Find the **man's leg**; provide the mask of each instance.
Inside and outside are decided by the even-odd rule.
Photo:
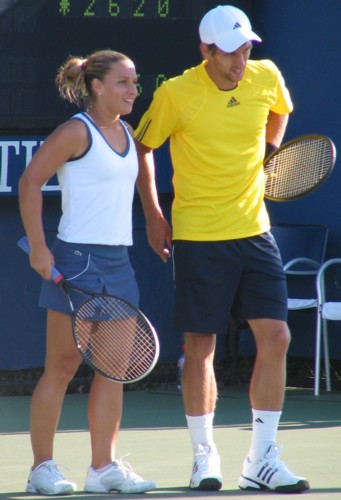
[[[217,394],[217,390],[213,364],[216,340],[215,334],[186,333],[185,338],[186,350],[185,361],[183,369],[183,378],[182,382],[183,392],[183,397],[186,414],[192,416],[198,416],[213,413],[215,409]]]
[[[257,349],[257,353],[250,386],[250,396],[252,408],[274,411],[281,411],[283,405],[286,381],[286,356],[290,341],[290,333],[287,325],[284,321],[268,319],[249,320],[250,327],[254,335]]]
[[[249,454],[244,463],[243,473],[239,481],[239,487],[243,489],[258,490],[269,490],[281,492],[296,492],[303,491],[309,488],[309,483],[305,478],[294,475],[279,458],[279,449],[276,445],[276,437],[284,399],[286,380],[286,356],[290,341],[290,333],[287,325],[284,321],[268,319],[249,320],[249,325],[253,332],[256,341],[257,353],[250,388],[250,399],[253,416],[253,428],[251,444]]]
[[[221,488],[222,482],[220,470],[220,460],[213,439],[213,421],[217,395],[217,389],[213,363],[216,341],[215,334],[185,333],[186,350],[185,361],[183,369],[182,382],[183,397],[187,421],[194,453],[194,462],[193,471],[190,483],[190,488],[204,490],[217,490]]]
[[[284,399],[286,380],[286,355],[290,341],[290,334],[286,323],[278,320],[260,319],[248,322],[254,334],[257,348],[257,353],[250,385],[250,400],[254,418],[254,423],[252,440],[249,457],[254,460],[265,455],[271,444],[275,444],[278,426]],[[263,417],[258,412],[267,412]],[[262,424],[266,416],[266,425]]]

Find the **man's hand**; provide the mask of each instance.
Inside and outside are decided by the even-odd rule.
[[[163,262],[167,262],[170,257],[170,253],[172,246],[172,231],[166,219],[161,215],[157,217],[149,220],[148,219],[146,228],[147,236],[148,241],[152,249],[156,252]]]

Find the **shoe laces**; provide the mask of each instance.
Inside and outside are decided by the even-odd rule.
[[[287,470],[287,466],[285,464],[279,457],[282,451],[283,447],[275,445],[271,445],[268,450],[265,456],[265,459],[268,460],[270,466],[277,469],[278,470]]]
[[[212,446],[199,444],[196,448],[195,451],[195,457],[205,456],[209,455],[212,449],[211,447]]]
[[[60,471],[58,467],[62,467],[66,470],[70,470],[68,468],[53,461],[48,461],[50,462],[44,463],[40,467],[46,469],[49,471],[50,477],[53,482],[65,480],[65,478],[61,472]]]
[[[209,445],[206,445],[200,444],[196,447],[195,451],[194,462],[193,470],[195,471],[199,468],[203,468],[204,467],[205,469],[209,468],[212,463],[217,460],[217,456],[214,452],[216,450]]]
[[[117,466],[122,472],[125,478],[131,479],[134,480],[140,480],[141,478],[137,474],[133,472],[133,468],[130,463],[123,459],[130,454],[127,454],[122,457],[118,459],[117,458],[114,462]]]

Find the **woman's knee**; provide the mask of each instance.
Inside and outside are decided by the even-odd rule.
[[[74,377],[80,365],[80,361],[79,356],[66,356],[46,363],[45,372],[52,374],[54,378],[62,383],[69,383]]]

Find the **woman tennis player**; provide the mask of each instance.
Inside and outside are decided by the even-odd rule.
[[[128,255],[128,248],[132,243],[132,206],[138,163],[131,128],[119,117],[130,113],[137,95],[135,66],[131,60],[121,53],[107,50],[95,52],[86,58],[70,57],[58,71],[56,81],[61,97],[86,111],[77,114],[56,129],[47,139],[34,156],[19,182],[20,209],[31,250],[30,265],[44,278],[40,298],[40,305],[47,309],[47,341],[45,370],[34,391],[31,407],[31,438],[34,460],[28,479],[27,492],[49,495],[72,494],[76,489],[76,485],[62,476],[53,459],[53,443],[66,390],[82,360],[73,339],[71,321],[67,303],[60,288],[51,281],[51,264],[55,265],[75,286],[95,292],[116,295],[137,305],[138,301],[138,288]],[[155,488],[155,483],[143,479],[133,472],[131,467],[115,458],[115,447],[120,424],[123,402],[123,387],[95,372],[89,396],[88,413],[91,442],[92,461],[87,474],[84,490],[88,492],[103,493],[114,490],[123,493],[141,493]],[[62,195],[62,212],[56,241],[51,252],[45,242],[42,218],[42,198],[41,187],[57,172]]]

